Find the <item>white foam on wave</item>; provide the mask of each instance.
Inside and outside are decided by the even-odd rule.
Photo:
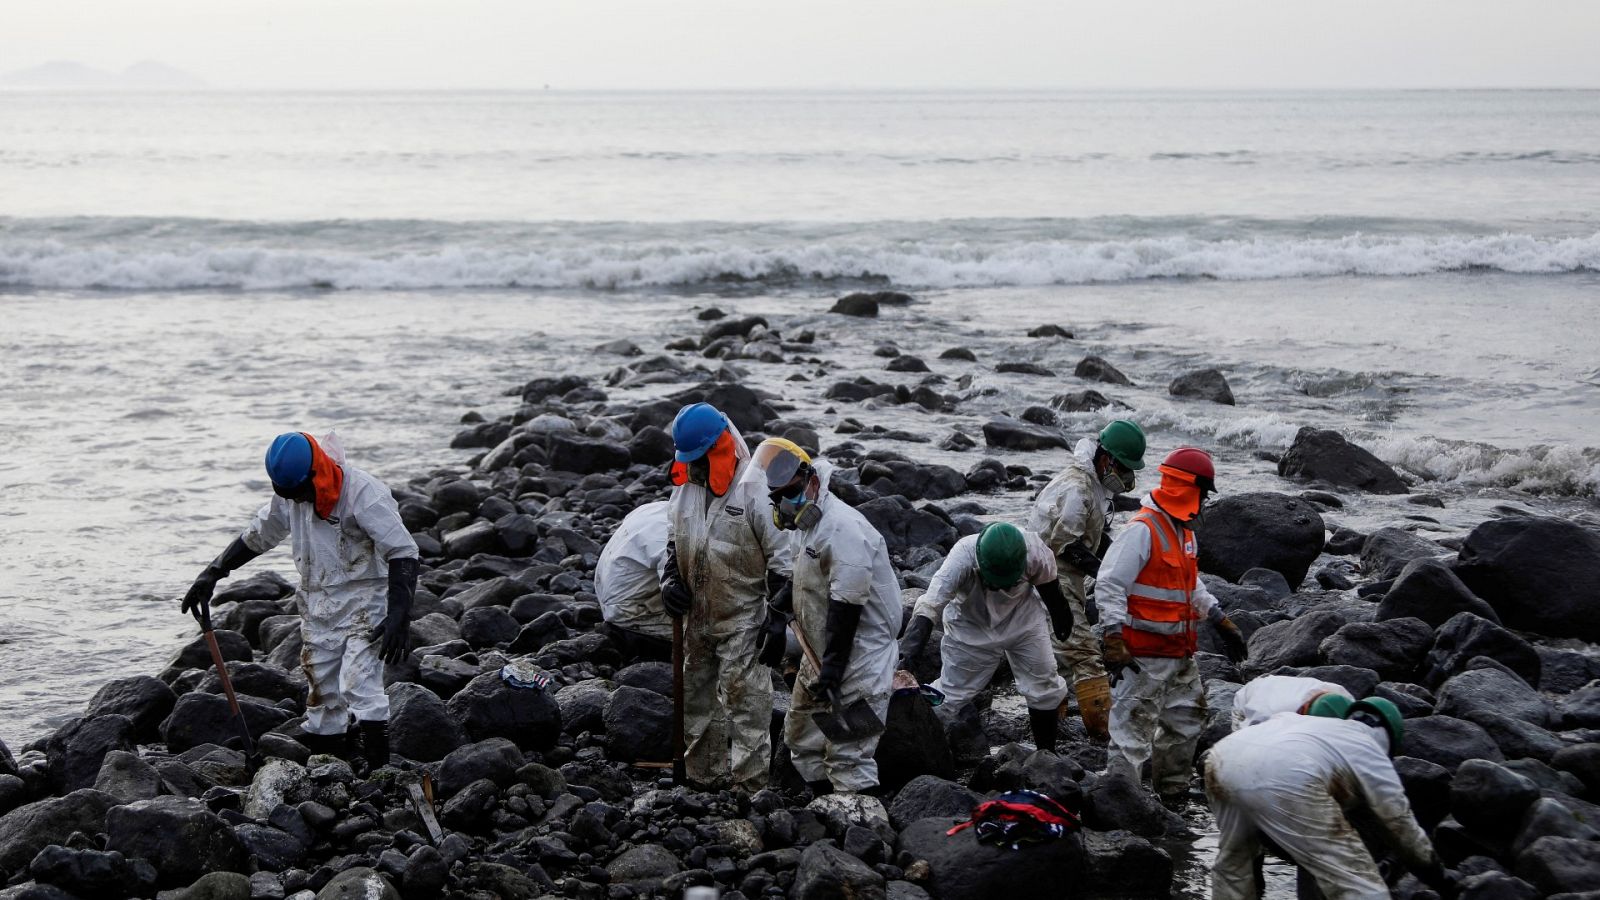
[[[772,282],[883,279],[901,287],[946,288],[1098,283],[1167,278],[1254,280],[1350,275],[1403,276],[1480,269],[1529,275],[1600,271],[1600,235],[1578,237],[1496,236],[1365,236],[1208,240],[1186,237],[1153,237],[1111,241],[893,241],[837,238],[772,247],[711,238],[680,244],[659,240],[553,246],[446,246],[436,250],[373,254],[334,250],[191,245],[182,248],[140,249],[99,242],[91,247],[53,240],[0,240],[0,286],[28,288],[181,289],[203,288],[284,289],[317,287],[341,289],[561,288],[619,289],[699,285],[730,281]]]

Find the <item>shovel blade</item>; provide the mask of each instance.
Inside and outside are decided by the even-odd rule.
[[[842,713],[836,704],[829,711],[814,713],[813,719],[824,736],[832,742],[843,742],[859,740],[881,734],[886,728],[885,723],[879,719],[868,702],[862,698],[842,709]]]
[[[831,712],[818,712],[813,714],[813,721],[824,736],[829,742],[840,743],[856,740],[860,738],[843,722],[839,716]]]

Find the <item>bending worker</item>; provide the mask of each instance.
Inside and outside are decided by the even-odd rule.
[[[1003,657],[1009,663],[1018,690],[1027,702],[1031,732],[1039,749],[1053,750],[1056,745],[1059,709],[1069,689],[1057,670],[1050,638],[1064,639],[1071,632],[1073,617],[1059,586],[1054,556],[1038,535],[1007,523],[990,523],[978,534],[964,537],[955,544],[916,605],[901,644],[902,658],[920,655],[935,624],[942,616],[945,635],[941,645],[942,671],[934,685],[952,709],[959,709],[986,687]]]
[[[319,442],[305,432],[279,435],[266,451],[266,468],[276,496],[259,510],[243,532],[202,573],[186,595],[181,608],[208,622],[210,601],[218,581],[288,538],[301,582],[295,600],[302,619],[303,663],[309,686],[302,742],[314,753],[349,755],[349,715],[357,719],[363,755],[374,769],[388,762],[389,701],[384,689],[383,662],[397,663],[405,657],[410,613],[420,564],[417,546],[402,521],[390,489],[370,474],[344,464],[343,450],[333,434]]]
[[[662,603],[661,580],[667,564],[668,500],[642,504],[626,516],[601,551],[594,573],[594,587],[601,608],[607,634],[626,660],[667,660],[671,658],[671,621]]]
[[[769,615],[762,638],[762,662],[775,667],[781,665],[790,615],[821,666],[803,658],[785,722],[785,740],[794,766],[816,796],[841,792],[875,792],[879,784],[875,752],[880,736],[875,733],[839,743],[826,740],[813,715],[865,700],[881,723],[887,715],[897,658],[896,634],[901,614],[899,583],[883,537],[862,514],[829,494],[830,463],[812,460],[804,450],[787,440],[773,437],[759,446],[754,460],[765,472],[776,525],[792,534],[793,566],[792,591],[781,591]]]
[[[1444,869],[1413,813],[1390,758],[1403,737],[1403,721],[1397,707],[1383,698],[1369,698],[1352,704],[1344,719],[1282,715],[1235,732],[1219,741],[1208,754],[1205,777],[1208,796],[1220,831],[1218,852],[1213,869],[1212,898],[1224,900],[1259,897],[1254,865],[1265,835],[1315,880],[1323,897],[1386,900],[1391,896],[1373,859],[1344,812],[1364,805],[1388,835],[1403,861],[1419,878],[1448,898],[1454,896],[1454,877]]]
[[[1226,618],[1199,577],[1195,536],[1189,527],[1198,517],[1206,495],[1214,490],[1214,468],[1210,456],[1200,449],[1181,448],[1170,453],[1158,468],[1162,481],[1113,542],[1101,565],[1095,589],[1103,632],[1104,658],[1114,684],[1107,771],[1121,772],[1137,783],[1146,760],[1152,763],[1152,785],[1164,802],[1174,803],[1186,795],[1197,743],[1206,718],[1204,695],[1194,655],[1198,647],[1198,624],[1203,617],[1213,619],[1229,656],[1237,662],[1245,657],[1245,640],[1235,625]]]
[[[1286,712],[1340,718],[1355,700],[1350,692],[1343,686],[1313,678],[1294,676],[1269,675],[1255,678],[1234,694],[1232,712],[1232,730],[1259,724],[1277,714]]]
[[[667,563],[661,587],[664,607],[670,615],[685,618],[685,771],[690,780],[705,786],[733,786],[753,792],[767,785],[772,748],[770,728],[773,705],[770,673],[757,659],[756,641],[764,620],[770,583],[779,584],[789,573],[788,539],[774,523],[763,472],[749,468],[750,449],[726,416],[708,403],[697,403],[682,408],[670,428],[677,453],[669,474],[675,487],[669,501]],[[732,748],[711,725],[719,708],[726,715]]]
[[[1140,426],[1128,420],[1114,420],[1104,427],[1096,440],[1080,439],[1066,467],[1043,488],[1031,511],[1028,528],[1038,533],[1055,555],[1060,585],[1075,621],[1067,640],[1054,642],[1054,651],[1061,673],[1071,678],[1086,732],[1102,741],[1107,738],[1111,693],[1098,642],[1091,627],[1094,620],[1085,608],[1085,576],[1094,576],[1101,566],[1097,553],[1105,530],[1107,511],[1111,497],[1133,490],[1136,470],[1142,469],[1146,438]]]

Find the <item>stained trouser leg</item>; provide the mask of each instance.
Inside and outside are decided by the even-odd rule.
[[[1159,717],[1159,705],[1163,692],[1161,660],[1145,658],[1138,660],[1140,671],[1126,670],[1113,689],[1113,700],[1109,723],[1109,742],[1107,750],[1107,772],[1124,774],[1136,783],[1140,782],[1144,764],[1150,760]]]
[[[726,781],[730,772],[729,748],[726,731],[710,727],[714,719],[722,717],[717,687],[720,675],[720,663],[714,638],[707,635],[690,619],[685,622],[685,661],[683,675],[685,750],[685,772],[689,780],[702,785],[710,785]]]
[[[734,784],[749,791],[756,791],[766,786],[769,777],[772,752],[771,722],[773,709],[772,684],[769,668],[758,661],[755,640],[757,628],[722,639],[718,647],[720,677],[717,687],[719,698],[727,713],[731,737],[731,770]]]
[[[1073,614],[1074,625],[1065,641],[1052,640],[1052,647],[1060,673],[1073,685],[1090,678],[1102,677],[1106,675],[1098,640],[1086,616],[1084,576],[1075,570],[1062,569],[1059,584]]]
[[[340,689],[340,677],[344,656],[343,642],[335,643],[324,637],[315,636],[302,627],[302,641],[301,662],[308,681],[308,691],[305,723],[302,729],[307,733],[327,737],[342,736],[347,732],[349,708]]]
[[[1196,747],[1206,719],[1206,705],[1197,665],[1192,658],[1174,660],[1160,704],[1159,723],[1152,744],[1152,787],[1164,798],[1179,797],[1186,793],[1192,773]]]

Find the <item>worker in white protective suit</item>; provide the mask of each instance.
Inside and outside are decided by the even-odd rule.
[[[309,685],[302,741],[313,751],[349,755],[349,716],[356,717],[363,756],[373,768],[387,764],[389,703],[383,684],[383,662],[397,663],[405,657],[410,611],[420,564],[418,547],[402,521],[390,489],[370,474],[345,464],[342,448],[331,433],[320,442],[307,433],[280,434],[266,452],[266,468],[276,496],[257,512],[241,535],[205,569],[185,597],[182,609],[209,623],[209,603],[218,580],[289,538],[300,582],[296,597],[303,641],[302,662]]]
[[[821,666],[803,658],[793,689],[784,732],[793,765],[817,797],[837,791],[876,793],[879,787],[878,768],[874,756],[880,736],[876,733],[837,743],[827,739],[814,720],[815,714],[865,700],[881,723],[887,715],[898,654],[896,640],[901,614],[899,583],[883,537],[863,515],[829,493],[832,465],[812,459],[802,448],[785,439],[773,437],[759,447],[753,460],[765,473],[776,524],[792,536],[792,589],[778,592],[761,636],[762,662],[777,668],[784,656],[786,626],[791,617]]]
[[[753,793],[766,785],[770,770],[772,694],[769,670],[757,660],[756,640],[765,618],[767,598],[789,577],[789,539],[774,523],[763,473],[749,465],[750,451],[733,423],[708,403],[684,406],[671,425],[676,454],[670,472],[674,489],[669,502],[668,561],[662,583],[663,604],[670,615],[684,618],[685,773],[691,781],[708,786],[730,785]],[[711,725],[719,706],[726,715],[731,746]]]
[[[1234,694],[1231,719],[1233,730],[1261,723],[1278,714],[1287,712],[1341,718],[1355,699],[1344,686],[1309,677],[1269,675],[1255,678]]]
[[[1071,681],[1086,732],[1102,741],[1107,738],[1111,691],[1097,638],[1091,626],[1097,622],[1097,610],[1086,606],[1086,578],[1097,574],[1100,564],[1098,553],[1106,527],[1109,505],[1114,496],[1133,490],[1136,470],[1142,469],[1146,440],[1142,429],[1132,421],[1118,419],[1105,426],[1094,440],[1080,439],[1066,465],[1041,491],[1030,513],[1028,528],[1040,535],[1056,557],[1060,586],[1075,620],[1072,631],[1065,641],[1055,641],[1053,645],[1060,672]]]
[[[1150,761],[1152,786],[1164,802],[1175,805],[1186,797],[1198,740],[1206,719],[1205,701],[1196,659],[1199,622],[1211,618],[1230,658],[1237,662],[1245,659],[1246,641],[1199,578],[1197,545],[1191,525],[1199,516],[1206,495],[1214,490],[1214,468],[1209,454],[1194,448],[1181,448],[1168,455],[1160,467],[1161,483],[1110,546],[1097,575],[1096,596],[1103,636],[1103,654],[1113,685],[1107,770],[1140,781],[1144,762]]]
[[[921,653],[935,624],[943,620],[942,670],[933,687],[943,692],[946,705],[958,710],[987,686],[1002,659],[1006,659],[1029,710],[1030,727],[1038,749],[1054,750],[1057,740],[1059,707],[1068,692],[1052,651],[1051,638],[1064,639],[1073,627],[1073,617],[1058,584],[1055,557],[1038,535],[1007,523],[990,523],[978,534],[964,537],[955,544],[916,605],[901,644],[901,657],[910,660]]]
[[[662,500],[641,505],[627,515],[602,549],[594,573],[594,585],[608,636],[627,659],[670,660],[672,625],[661,598],[661,581],[667,565],[669,502]]]
[[[1455,896],[1455,875],[1444,869],[1423,829],[1418,825],[1390,757],[1403,736],[1403,721],[1397,707],[1380,697],[1353,703],[1343,719],[1282,714],[1228,735],[1209,751],[1205,774],[1206,791],[1220,832],[1212,884],[1213,900],[1253,900],[1261,895],[1255,864],[1265,836],[1314,879],[1322,895],[1333,900],[1387,900],[1391,895],[1374,861],[1345,812],[1364,806],[1385,832],[1407,868],[1446,898]]]

